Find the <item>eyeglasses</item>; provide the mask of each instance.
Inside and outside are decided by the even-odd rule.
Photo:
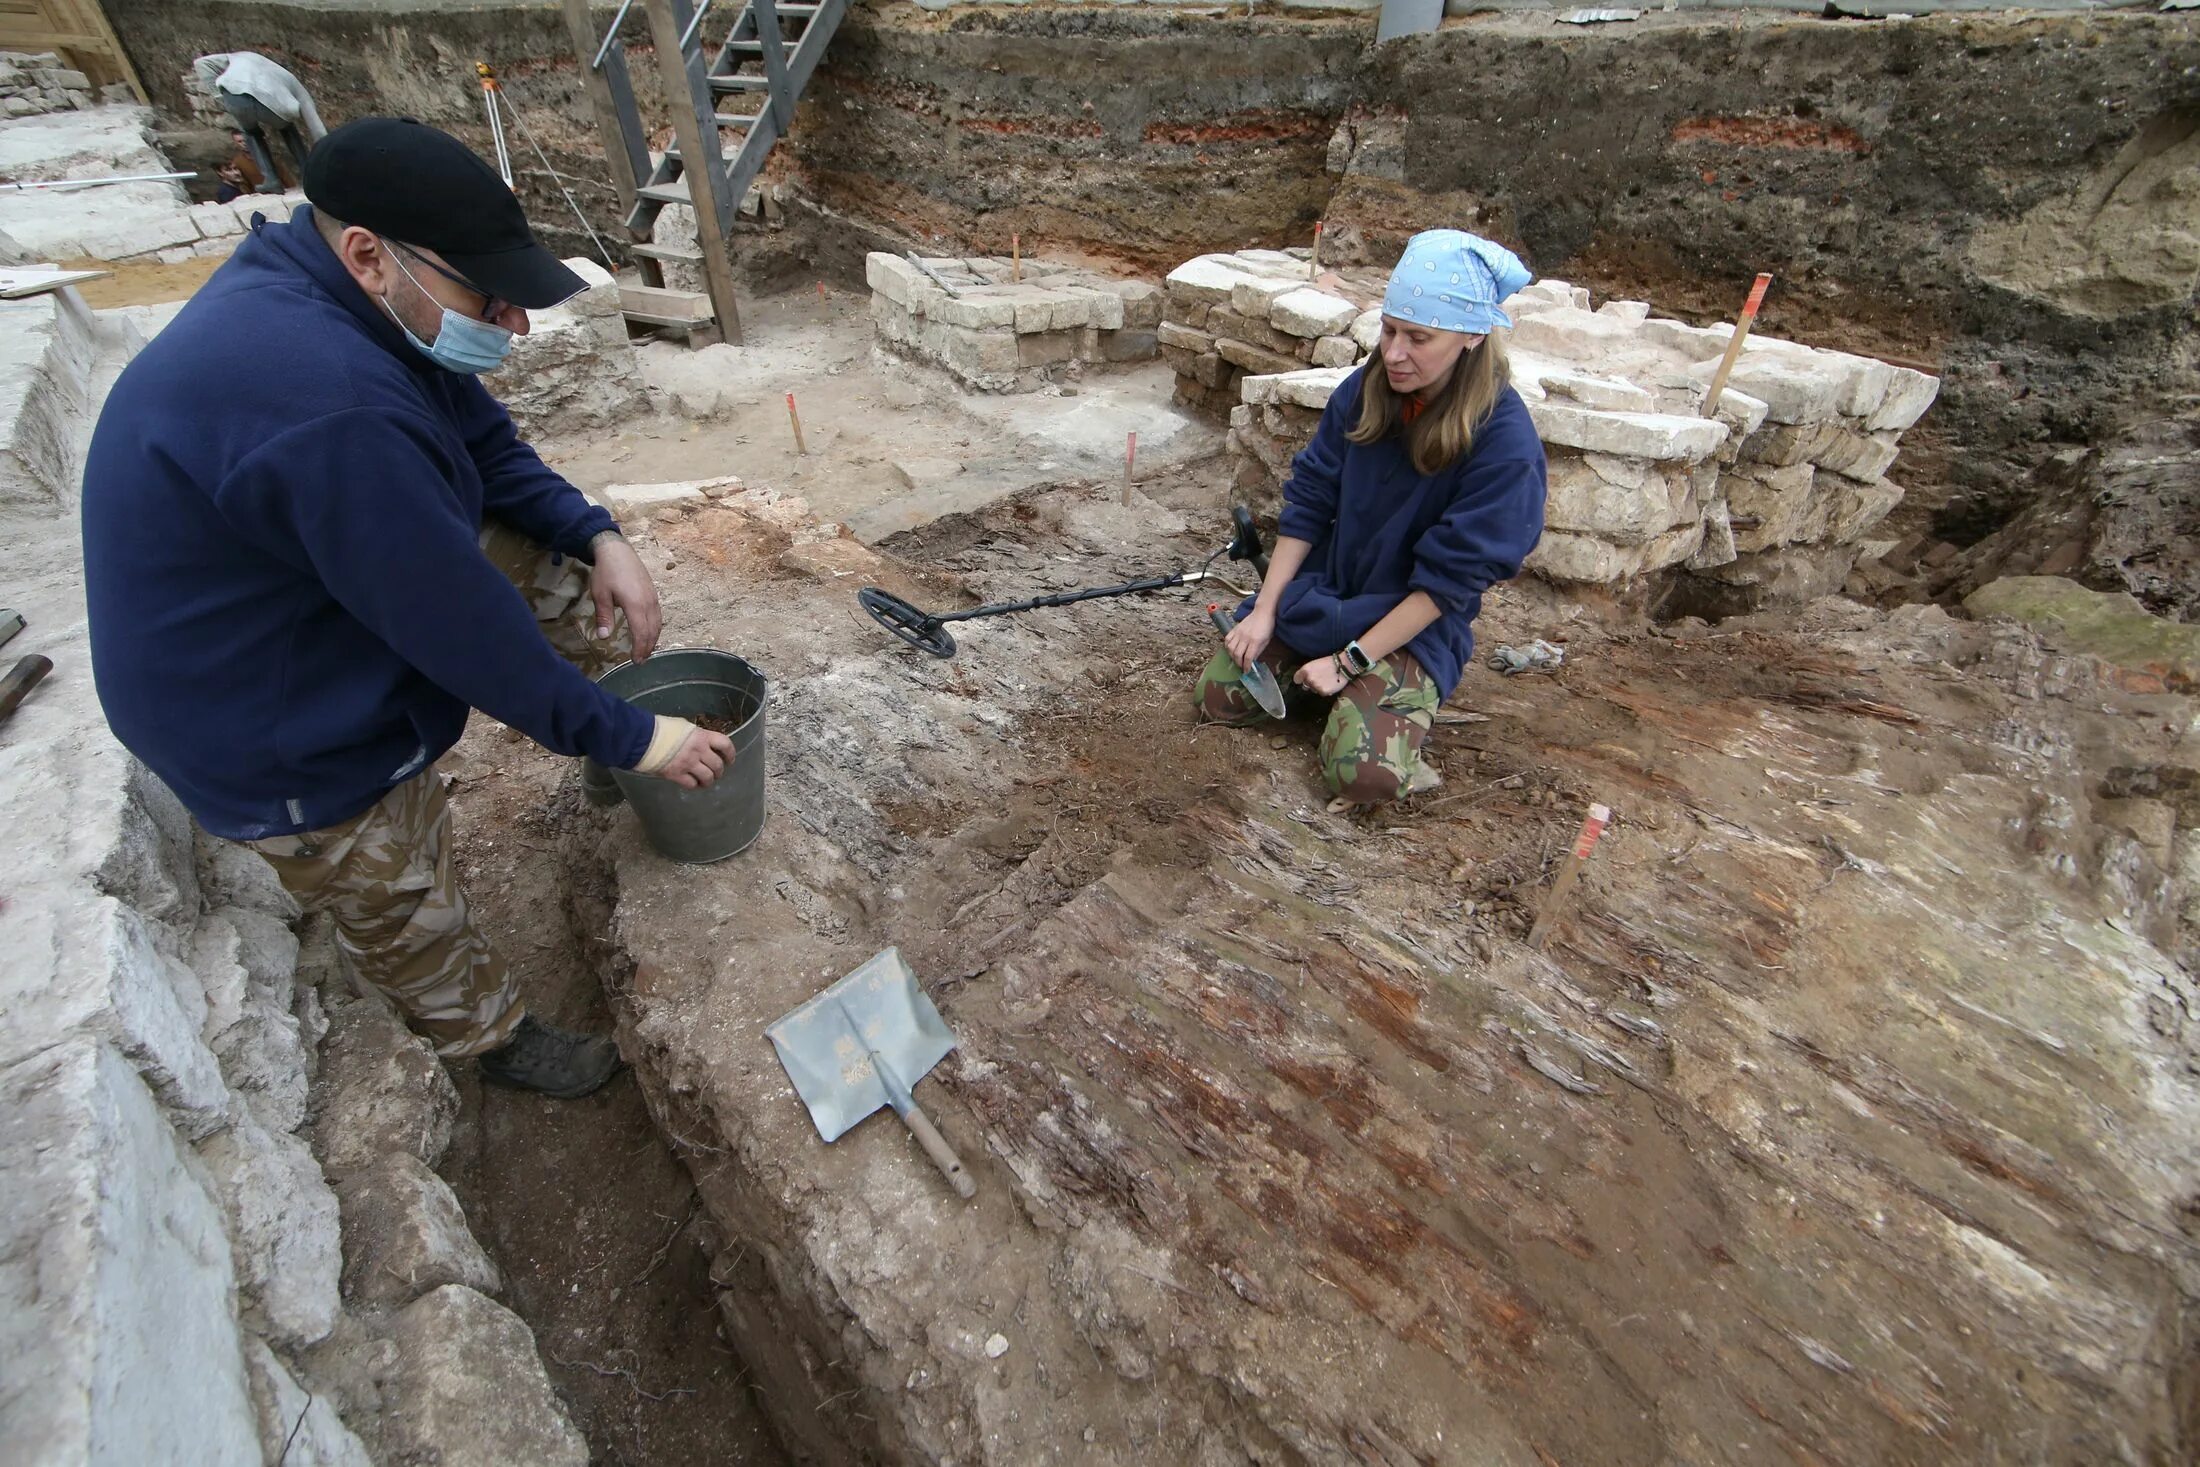
[[[485,303],[479,318],[488,322],[495,322],[513,303],[490,294],[458,274],[439,264],[412,247],[395,241],[385,241],[395,248],[400,249],[450,282],[483,297]]]

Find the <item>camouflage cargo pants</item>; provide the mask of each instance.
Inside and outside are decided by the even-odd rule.
[[[360,980],[386,995],[442,1056],[453,1057],[481,1054],[504,1043],[525,1013],[516,986],[503,961],[476,926],[453,865],[451,821],[440,775],[431,767],[397,787],[366,812],[332,828],[250,842],[304,909],[331,913],[342,948]],[[492,522],[480,536],[484,553],[519,588],[553,647],[592,674],[630,656],[631,643],[622,623],[613,639],[593,640],[587,566],[552,553],[508,526]]]
[[[1411,783],[1420,764],[1421,750],[1440,701],[1437,690],[1412,654],[1401,650],[1375,663],[1369,671],[1348,683],[1331,705],[1320,746],[1320,766],[1331,793],[1355,804],[1375,804],[1396,799]],[[1269,720],[1244,684],[1242,672],[1226,651],[1218,650],[1201,675],[1195,691],[1200,718],[1237,727]],[[1273,670],[1291,711],[1318,705],[1318,696],[1292,681],[1292,676],[1308,659],[1276,642],[1259,659]]]

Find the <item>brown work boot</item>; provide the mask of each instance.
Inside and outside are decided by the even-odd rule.
[[[620,1069],[622,1061],[612,1037],[576,1035],[541,1022],[531,1015],[524,1016],[506,1044],[479,1057],[481,1077],[488,1083],[538,1092],[559,1099],[577,1099],[596,1091]]]

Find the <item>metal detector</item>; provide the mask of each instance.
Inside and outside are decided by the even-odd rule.
[[[1214,561],[1226,555],[1233,561],[1250,561],[1261,576],[1267,575],[1268,559],[1250,512],[1240,505],[1232,510],[1235,531],[1231,540],[1208,557],[1198,569],[1104,586],[1068,591],[1021,601],[990,604],[944,614],[930,614],[879,588],[867,587],[858,592],[859,603],[877,623],[911,646],[943,660],[954,657],[958,648],[946,624],[1190,585],[1209,578]]]

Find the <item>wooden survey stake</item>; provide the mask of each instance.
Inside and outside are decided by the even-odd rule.
[[[1126,455],[1122,489],[1122,504],[1127,507],[1131,503],[1132,485],[1136,446],[1136,433],[1132,432],[1127,435]]]
[[[1309,264],[1309,280],[1318,280],[1320,273],[1320,262],[1322,235],[1324,226],[1322,221],[1316,221],[1315,226]]]
[[[1012,282],[1020,282],[1021,277],[1020,258],[1020,235],[1013,232],[1011,236],[1012,254]]]
[[[797,408],[795,395],[789,391],[786,395],[786,403],[798,454],[806,456],[807,451]]]
[[[1609,808],[1601,804],[1592,804],[1580,828],[1575,845],[1562,867],[1533,924],[1528,938],[1530,948],[1541,948],[1550,926],[1569,896],[1610,817]]]
[[[1770,273],[1759,273],[1755,280],[1725,353],[1713,377],[1700,415],[1707,418],[1716,417],[1718,403],[1749,334],[1752,324],[1773,278]]]

